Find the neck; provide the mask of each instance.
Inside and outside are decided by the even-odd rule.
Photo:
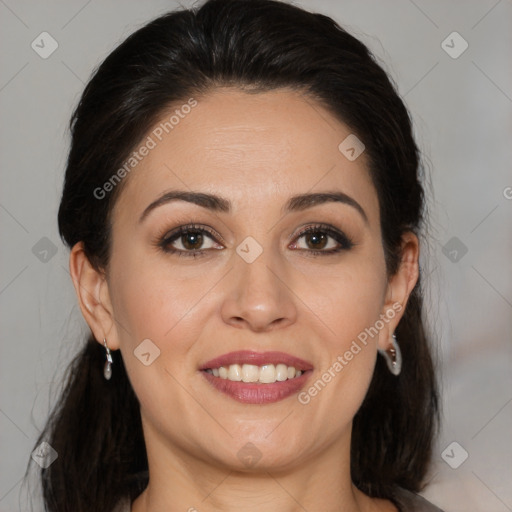
[[[301,512],[320,509],[325,512],[363,512],[384,511],[395,512],[396,508],[388,501],[369,498],[354,486],[350,477],[350,431],[346,436],[341,436],[335,445],[326,446],[311,459],[294,466],[278,469],[263,465],[263,461],[251,470],[241,470],[216,464],[212,461],[194,457],[154,435],[148,436],[152,441],[146,444],[149,467],[149,482],[147,488],[133,503],[132,512],[186,511],[191,512],[238,512],[242,509],[246,512],[253,512],[270,509],[281,512]]]

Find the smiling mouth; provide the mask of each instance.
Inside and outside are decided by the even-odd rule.
[[[228,366],[221,366],[217,368],[207,368],[202,370],[218,378],[235,382],[239,382],[261,384],[270,384],[278,382],[282,382],[295,379],[301,376],[305,372],[301,370],[297,370],[294,366],[289,366],[283,363],[275,365],[273,364],[267,364],[259,366],[250,364],[232,364]]]

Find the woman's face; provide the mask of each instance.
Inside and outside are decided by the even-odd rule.
[[[352,132],[312,99],[288,90],[251,94],[227,87],[191,101],[192,108],[173,107],[181,112],[165,130],[158,122],[141,142],[151,148],[130,172],[113,212],[112,255],[105,284],[112,325],[102,324],[110,349],[120,348],[129,377],[140,403],[148,455],[170,453],[183,459],[187,457],[224,467],[285,469],[303,463],[333,447],[348,450],[352,420],[363,400],[372,377],[378,346],[385,348],[398,320],[397,298],[403,303],[404,295],[393,293],[392,282],[388,282],[381,236],[378,198],[367,169],[366,155],[338,147]],[[173,191],[217,196],[221,203],[209,199],[201,205],[186,200],[158,200]],[[290,201],[295,195],[338,194],[341,200],[298,200]],[[175,230],[192,225],[191,230],[173,237]],[[300,377],[287,378],[295,373],[291,367],[305,371]],[[161,122],[169,121],[172,111],[161,118]],[[243,382],[257,379],[273,381],[278,382]],[[313,232],[301,234],[304,229],[313,226]],[[227,354],[226,360],[209,362]],[[238,351],[249,351],[245,358]]]

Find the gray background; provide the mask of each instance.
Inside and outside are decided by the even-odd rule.
[[[512,68],[511,64],[512,0],[449,1],[303,0],[297,4],[331,15],[370,47],[396,82],[412,114],[430,178],[431,231],[422,253],[422,268],[428,277],[427,298],[429,321],[439,347],[444,410],[443,429],[436,452],[431,482],[423,494],[447,511],[512,512],[512,360],[511,356],[512,298],[512,189],[511,154]],[[169,1],[0,1],[2,67],[0,72],[1,154],[0,224],[2,233],[0,279],[1,384],[0,405],[0,511],[27,510],[28,490],[21,482],[34,443],[59,388],[59,378],[88,331],[77,306],[68,269],[68,253],[57,236],[56,217],[68,144],[67,121],[93,68],[127,35],[151,18],[179,5]],[[45,30],[59,43],[56,52],[43,60],[30,45]],[[456,30],[470,46],[459,57],[450,57],[441,43]],[[452,37],[443,44],[451,53],[462,50],[462,41]],[[34,510],[42,510],[39,498],[34,496]]]

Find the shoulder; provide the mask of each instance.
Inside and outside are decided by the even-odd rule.
[[[421,496],[417,494],[402,488],[397,488],[393,493],[391,499],[398,508],[400,512],[443,512],[442,510]]]
[[[126,496],[119,500],[117,504],[112,511],[113,512],[131,512],[131,502],[130,497]]]
[[[443,512],[441,509],[431,503],[421,496],[402,488],[397,488],[393,493],[391,499],[398,508],[400,512]],[[125,497],[120,500],[112,512],[131,512],[131,502],[129,498]]]

